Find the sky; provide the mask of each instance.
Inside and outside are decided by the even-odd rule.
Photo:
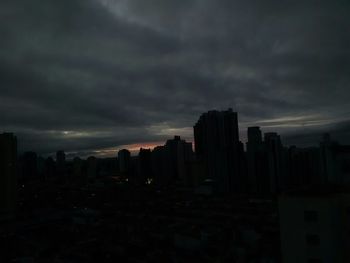
[[[239,113],[241,140],[245,141],[247,127],[259,125],[264,132],[275,131],[280,133],[285,144],[309,145],[318,143],[321,133],[328,132],[341,143],[350,143],[350,15],[350,1],[308,0],[299,1],[263,0],[65,0],[0,0],[0,132],[13,132],[17,135],[20,151],[36,151],[41,154],[49,154],[61,149],[72,154],[82,155],[114,156],[117,149],[155,146],[176,135],[180,135],[187,140],[193,141],[193,126],[203,112],[214,109],[224,110],[230,107]]]

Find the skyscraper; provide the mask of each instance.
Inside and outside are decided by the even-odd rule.
[[[154,148],[152,152],[152,170],[156,184],[161,185],[167,185],[175,182],[179,183],[183,185],[189,185],[190,177],[189,166],[189,162],[193,160],[193,154],[192,143],[182,140],[180,136],[174,136],[174,138],[168,140],[164,146],[159,146]]]
[[[65,152],[63,151],[57,151],[56,156],[56,171],[58,176],[65,176],[66,174],[66,159]]]
[[[241,191],[241,187],[239,183],[241,179],[239,172],[239,143],[238,120],[237,113],[232,111],[232,109],[228,109],[227,111],[212,111],[202,114],[200,118],[194,127],[195,147],[195,151],[197,155],[205,164],[207,171],[207,177],[213,180],[214,191],[218,193],[239,192]]]
[[[130,168],[130,164],[131,156],[130,151],[126,149],[123,149],[118,152],[118,153],[119,171],[124,175],[128,175]]]
[[[92,156],[91,156],[87,158],[87,171],[86,169],[87,174],[87,178],[89,182],[93,182],[96,178],[98,175],[98,161],[96,157]]]
[[[262,192],[264,182],[266,179],[266,161],[263,142],[262,139],[262,133],[259,127],[248,127],[248,141],[246,145],[247,152],[248,174],[247,187],[248,185],[248,191],[253,193],[256,192]]]
[[[175,136],[174,139],[167,141],[164,147],[166,156],[167,169],[167,173],[172,180],[177,180],[185,183],[187,179],[186,168],[186,162],[190,161],[192,157],[193,152],[192,148],[192,144],[183,140],[181,140],[180,136]]]
[[[14,213],[16,204],[17,188],[16,167],[17,169],[17,139],[13,134],[9,133],[0,134],[0,217],[5,217],[10,216]]]
[[[168,169],[166,161],[167,160],[166,155],[165,146],[156,146],[152,151],[151,156],[152,168],[154,179],[155,184],[159,186],[163,185],[167,185],[171,182],[169,174],[167,172]]]
[[[141,184],[143,184],[149,180],[153,178],[152,167],[151,149],[147,149],[141,148],[139,152],[138,159],[138,175],[137,182]]]
[[[346,145],[340,145],[336,142],[332,141],[329,134],[325,134],[320,144],[320,158],[321,180],[322,183],[341,184],[350,184],[350,146]]]
[[[282,153],[283,149],[280,137],[277,133],[271,132],[269,133],[265,133],[264,138],[265,147],[267,152],[268,164],[269,189],[269,193],[277,193],[283,186],[283,177],[284,175],[282,170],[283,168],[282,157]]]
[[[38,158],[36,153],[34,152],[25,152],[22,157],[21,155],[20,161],[21,173],[23,181],[25,182],[39,178],[38,177]]]
[[[73,165],[72,170],[73,178],[81,178],[82,176],[83,161],[78,157],[75,157],[73,160]]]

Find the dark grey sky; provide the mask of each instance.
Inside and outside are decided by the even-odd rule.
[[[260,125],[264,131],[279,131],[288,143],[316,143],[320,132],[329,131],[341,141],[348,141],[350,129],[350,2],[346,0],[303,1],[259,0],[251,1],[215,0],[0,0],[0,131],[13,131],[19,136],[20,150],[32,150],[47,153],[62,149],[68,151],[101,154],[115,154],[112,150],[131,144],[135,147],[160,142],[176,134],[192,140],[192,127],[201,113],[211,109],[224,109],[231,107],[239,112],[240,127],[243,141],[246,127],[252,125]]]

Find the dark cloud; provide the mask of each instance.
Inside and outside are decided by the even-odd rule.
[[[0,130],[15,132],[19,137],[21,150],[35,150],[46,154],[62,148],[72,152],[92,152],[99,149],[137,143],[161,141],[177,133],[191,140],[191,128],[201,113],[211,109],[223,109],[232,107],[238,110],[243,135],[248,125],[261,125],[265,131],[275,130],[285,135],[287,143],[316,142],[315,138],[322,132],[330,131],[340,140],[346,141],[347,131],[343,125],[350,117],[350,16],[350,5],[348,1],[285,1],[269,0],[265,1],[199,0],[81,0],[41,1],[2,0],[0,6]]]
[[[285,134],[284,142],[290,145],[297,145],[306,147],[318,145],[324,133],[329,133],[334,141],[339,142],[346,144],[350,144],[350,121],[344,121],[338,123],[334,125],[326,125],[322,127],[318,128],[307,128],[302,131],[299,131],[293,134],[289,133]]]

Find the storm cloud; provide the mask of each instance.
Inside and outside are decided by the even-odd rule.
[[[264,131],[278,131],[285,137],[287,143],[316,143],[321,132],[331,131],[340,141],[349,142],[350,95],[350,5],[348,1],[296,1],[170,0],[34,0],[30,1],[14,0],[1,0],[0,8],[0,131],[10,131],[17,134],[21,151],[32,150],[45,154],[61,149],[79,154],[138,144],[142,145],[159,143],[176,134],[192,141],[192,127],[202,112],[213,109],[225,109],[230,107],[239,112],[240,127],[243,141],[246,127],[259,124]]]

